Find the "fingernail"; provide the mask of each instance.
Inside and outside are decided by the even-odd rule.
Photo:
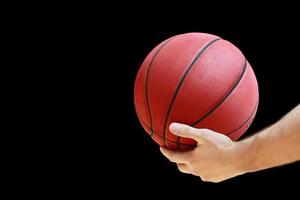
[[[180,125],[177,123],[173,123],[170,125],[170,129],[172,132],[176,132],[180,130]]]

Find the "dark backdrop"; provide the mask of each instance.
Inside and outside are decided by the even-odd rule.
[[[195,14],[185,18],[180,18],[180,14],[168,16],[162,20],[155,18],[144,20],[139,18],[139,14],[129,18],[122,17],[107,24],[101,24],[91,30],[93,41],[90,45],[98,51],[91,52],[93,59],[93,66],[88,74],[87,81],[93,94],[92,98],[96,105],[92,112],[94,117],[91,124],[96,124],[94,131],[96,135],[96,169],[99,176],[98,182],[104,181],[107,186],[117,193],[121,190],[128,194],[133,195],[139,193],[158,196],[171,194],[180,195],[194,194],[200,196],[206,194],[221,194],[227,192],[234,194],[247,193],[258,195],[262,192],[270,194],[297,192],[297,181],[300,174],[300,164],[296,163],[280,167],[244,175],[216,184],[202,182],[200,178],[180,173],[174,165],[161,155],[158,147],[144,131],[140,125],[134,110],[133,97],[133,89],[135,77],[141,63],[150,50],[162,41],[174,35],[189,32],[205,32],[214,34],[232,42],[242,51],[252,66],[259,84],[260,100],[257,115],[252,125],[244,136],[248,136],[277,121],[300,102],[298,64],[299,52],[299,31],[295,25],[297,21],[294,14],[289,13],[284,16],[275,12],[268,14],[261,13],[261,17],[252,17],[257,13],[254,11],[245,13],[248,19],[240,19],[240,15],[233,14],[229,17],[225,15],[218,16],[217,20],[213,18],[201,18]],[[104,27],[101,31],[102,35],[98,37],[93,31],[99,32],[99,28]],[[99,182],[99,190],[104,190]]]

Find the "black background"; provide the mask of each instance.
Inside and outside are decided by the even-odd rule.
[[[11,182],[18,184],[26,191],[37,193],[46,190],[43,195],[53,194],[56,190],[75,195],[87,187],[90,190],[83,195],[95,194],[90,191],[96,191],[96,196],[105,199],[117,195],[143,198],[153,196],[157,198],[186,196],[185,199],[209,197],[216,195],[231,194],[241,199],[253,194],[258,199],[263,192],[268,195],[281,194],[286,196],[298,192],[300,165],[296,163],[276,168],[243,175],[217,184],[203,182],[197,177],[180,173],[174,165],[161,155],[158,147],[143,130],[136,116],[133,101],[133,89],[135,77],[140,65],[147,54],[160,42],[174,35],[189,32],[201,32],[212,33],[232,42],[242,51],[254,69],[259,85],[260,101],[256,118],[245,136],[249,136],[259,130],[275,122],[300,102],[299,81],[299,12],[296,5],[277,3],[266,5],[242,2],[229,5],[227,1],[223,5],[213,0],[209,6],[208,1],[186,2],[175,2],[165,5],[160,2],[136,2],[131,4],[127,1],[113,2],[111,6],[101,5],[83,5],[75,2],[64,5],[28,5],[32,10],[16,5],[3,19],[9,26],[5,30],[8,36],[2,39],[9,44],[2,57],[8,58],[10,65],[3,67],[12,71],[11,76],[3,73],[9,81],[3,86],[12,85],[9,95],[3,94],[4,97],[9,97],[14,106],[2,105],[10,110],[10,115],[20,119],[10,127],[13,133],[7,134],[22,140],[18,155],[23,154],[25,162],[12,155],[12,160],[17,160],[16,169],[11,173],[3,172],[11,176],[16,175],[18,179],[10,178]],[[13,188],[13,193],[24,195],[18,188]],[[20,128],[20,131],[13,131],[14,127]],[[9,151],[19,144],[10,146]],[[34,182],[35,186],[29,185],[30,181]],[[31,155],[36,163],[30,161]],[[15,132],[22,136],[16,136]]]
[[[87,66],[84,75],[84,81],[88,88],[85,92],[90,99],[91,105],[86,106],[90,111],[89,125],[95,135],[97,183],[96,187],[98,191],[111,190],[110,194],[127,194],[135,196],[143,195],[164,196],[190,196],[217,195],[228,193],[237,195],[242,193],[258,195],[262,192],[268,194],[290,194],[297,191],[297,181],[300,174],[300,164],[296,163],[280,167],[243,175],[217,184],[203,182],[197,177],[180,173],[174,165],[161,155],[158,147],[144,131],[139,123],[135,113],[133,101],[133,89],[135,77],[140,65],[147,54],[160,42],[174,35],[189,32],[201,32],[212,33],[232,42],[242,51],[252,66],[259,84],[260,100],[257,115],[252,125],[244,136],[248,136],[275,122],[299,103],[300,98],[299,85],[298,63],[299,51],[299,31],[297,27],[297,13],[283,7],[276,10],[268,8],[253,10],[228,11],[212,15],[210,10],[203,13],[203,9],[187,14],[179,12],[163,16],[153,11],[146,19],[141,17],[142,10],[137,14],[129,16],[125,14],[109,21],[102,20],[87,24],[87,50],[86,48]],[[283,9],[285,14],[280,13]],[[107,188],[102,186],[102,182]]]

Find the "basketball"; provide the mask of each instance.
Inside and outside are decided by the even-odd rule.
[[[255,75],[251,66],[245,57],[239,49],[231,43],[215,35],[203,33],[187,33],[174,36],[157,45],[145,58],[136,76],[134,88],[134,101],[136,113],[141,124],[144,129],[158,145],[171,149],[181,151],[193,149],[197,144],[195,140],[176,136],[169,131],[169,125],[173,122],[183,123],[198,128],[204,128],[212,130],[228,136],[233,140],[238,140],[247,130],[255,117],[258,105],[259,98],[258,85]]]

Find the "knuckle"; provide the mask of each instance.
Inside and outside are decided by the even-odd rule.
[[[203,181],[207,182],[211,181],[211,177],[205,172],[201,171],[198,173],[198,175],[201,179]]]
[[[202,129],[201,132],[202,137],[203,136],[207,136],[210,132],[210,130],[208,129]]]
[[[195,134],[196,131],[197,133],[198,129],[194,127],[189,127],[189,132]]]
[[[202,175],[200,176],[202,180],[202,181],[216,183],[218,183],[222,181],[222,179],[215,178],[207,175]]]
[[[200,176],[202,181],[208,182],[209,180],[209,178],[205,176],[201,175],[203,176]]]
[[[217,183],[221,182],[221,180],[217,179],[211,179],[210,182]]]
[[[209,132],[211,130],[206,128],[205,128],[201,129],[204,131],[202,132]]]
[[[180,172],[184,172],[184,166],[182,164],[178,164],[177,162],[177,167]]]
[[[185,172],[185,171],[182,166],[178,166],[178,170],[183,173]]]

